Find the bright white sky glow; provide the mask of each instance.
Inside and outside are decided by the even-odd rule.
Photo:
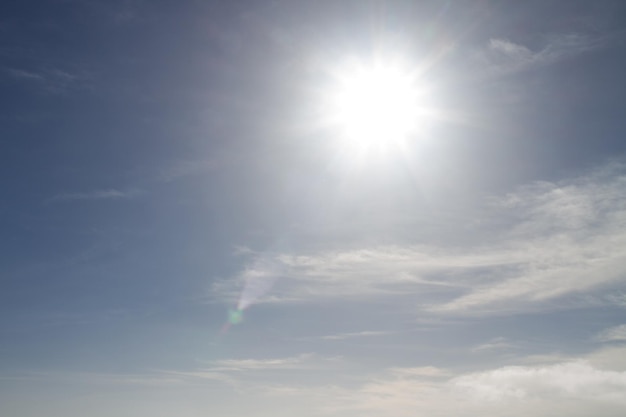
[[[363,64],[342,69],[337,76],[337,82],[331,94],[330,117],[334,125],[338,127],[341,139],[346,141],[349,148],[355,151],[375,151],[388,150],[390,146],[397,145],[409,137],[418,126],[420,105],[416,83],[411,73],[398,64],[377,62],[369,65]]]

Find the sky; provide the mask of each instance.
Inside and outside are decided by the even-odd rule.
[[[0,3],[0,414],[9,417],[62,417],[320,416],[623,416],[626,408],[626,5],[623,1],[404,1],[20,0]],[[363,74],[405,73],[399,94],[411,93],[410,129],[403,131],[394,98],[360,104],[372,80],[354,84]],[[361,95],[340,111],[335,99],[357,84]],[[346,126],[345,113],[358,112],[357,125]]]

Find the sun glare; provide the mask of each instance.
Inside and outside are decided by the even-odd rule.
[[[359,65],[343,72],[338,77],[331,100],[331,109],[333,124],[337,127],[342,138],[353,147],[363,150],[383,151],[402,142],[416,130],[419,117],[418,95],[412,74],[398,65],[378,63],[370,66]]]

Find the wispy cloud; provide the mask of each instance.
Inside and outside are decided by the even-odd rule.
[[[234,387],[241,387],[255,375],[262,377],[276,371],[299,370],[310,370],[319,368],[324,364],[332,363],[336,358],[326,358],[311,354],[302,354],[297,356],[269,359],[229,359],[213,361],[208,364],[209,366],[188,370],[156,370],[133,374],[121,373],[75,372],[43,372],[29,371],[0,374],[0,380],[17,381],[65,382],[70,383],[111,385],[123,385],[159,386],[182,385],[203,382],[218,382]]]
[[[281,358],[261,359],[228,359],[212,361],[201,367],[189,370],[162,370],[161,373],[186,380],[203,380],[216,381],[229,385],[238,389],[249,388],[260,381],[265,381],[270,374],[274,380],[278,374],[285,375],[285,371],[296,371],[321,369],[336,361],[336,358],[327,358],[308,353]]]
[[[81,193],[64,193],[58,194],[46,200],[46,203],[53,203],[83,200],[107,200],[126,199],[135,197],[141,193],[140,191],[135,189],[131,190],[105,189],[107,190],[97,190]]]
[[[542,46],[536,50],[532,50],[527,46],[505,39],[494,38],[490,40],[487,48],[483,53],[483,58],[486,62],[490,71],[499,73],[506,72],[515,72],[555,63],[562,60],[606,45],[607,37],[600,37],[582,33],[566,33],[564,34],[556,34],[546,37]]]
[[[540,301],[612,284],[622,285],[626,267],[626,179],[622,166],[612,166],[588,176],[561,183],[539,183],[523,189],[500,200],[500,206],[515,222],[511,224],[510,232],[505,234],[503,245],[508,245],[509,258],[523,260],[512,274],[503,274],[499,279],[471,291],[447,304],[441,308],[452,310],[522,299],[529,301]]]
[[[601,342],[626,342],[626,324],[622,324],[617,326],[606,329],[599,333],[596,337],[597,340]]]
[[[232,386],[238,386],[238,382],[236,378],[234,378],[228,373],[202,369],[198,369],[196,370],[163,370],[158,372],[166,378],[174,378],[175,380],[190,381],[188,380],[196,381],[213,381]]]
[[[5,74],[20,82],[35,83],[36,86],[49,93],[62,93],[73,87],[84,85],[87,78],[86,74],[74,72],[57,68],[28,69],[5,67],[4,70]]]
[[[312,358],[313,360],[315,355],[309,354],[302,354],[297,356],[284,358],[268,359],[258,360],[260,359],[246,359],[236,360],[232,359],[220,360],[213,362],[214,367],[211,369],[222,371],[238,371],[236,372],[251,371],[278,370],[285,369],[302,369],[310,366]]]
[[[512,343],[505,338],[501,337],[497,337],[485,343],[476,346],[472,348],[472,352],[479,353],[487,352],[491,354],[495,351],[508,350],[515,348],[515,344]]]
[[[420,367],[404,367],[392,368],[388,370],[391,375],[403,378],[434,378],[449,377],[453,374],[450,371],[440,368],[432,366],[424,366]]]
[[[339,250],[313,254],[260,253],[239,276],[215,284],[213,288],[219,298],[240,296],[242,287],[261,288],[253,297],[262,302],[268,293],[274,302],[301,302],[333,298],[342,300],[376,296],[412,296],[429,311],[440,313],[505,311],[536,305],[568,295],[580,294],[602,288],[622,288],[626,274],[626,176],[622,165],[614,164],[605,168],[572,180],[536,183],[494,200],[486,208],[481,227],[492,237],[460,247],[448,247],[421,245],[401,246],[383,246],[343,251]]]
[[[360,332],[352,332],[328,335],[320,337],[320,339],[325,340],[342,340],[358,338],[371,337],[382,336],[387,335],[393,333],[388,331],[362,331]]]
[[[38,81],[43,81],[44,77],[41,74],[24,70],[12,68],[5,68],[5,72],[15,78],[20,79]]]

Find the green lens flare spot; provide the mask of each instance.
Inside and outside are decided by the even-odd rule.
[[[234,325],[240,323],[243,319],[243,311],[238,309],[234,310],[230,309],[228,313],[228,322]]]

